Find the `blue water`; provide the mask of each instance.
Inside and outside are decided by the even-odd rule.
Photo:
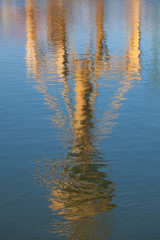
[[[65,1],[43,0],[0,0],[0,7],[0,113],[0,197],[0,239],[9,240],[71,239],[154,240],[159,240],[160,210],[160,193],[159,189],[160,175],[160,164],[159,160],[160,152],[160,69],[159,65],[160,55],[160,19],[159,15],[160,7],[159,1],[126,0],[87,0]]]

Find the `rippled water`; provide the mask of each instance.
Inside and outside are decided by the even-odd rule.
[[[0,133],[0,179],[1,183],[0,190],[1,195],[0,202],[0,239],[7,240],[77,239],[148,240],[160,240],[160,190],[159,186],[160,178],[160,71],[160,2],[155,0],[48,0],[0,0],[0,47],[1,51],[0,60]]]

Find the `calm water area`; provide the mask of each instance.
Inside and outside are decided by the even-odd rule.
[[[160,240],[160,234],[160,0],[24,0],[0,0],[0,240],[49,240],[54,239],[93,240]]]

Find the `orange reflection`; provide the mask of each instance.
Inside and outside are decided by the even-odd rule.
[[[130,34],[129,39],[128,48],[125,52],[124,56],[122,57],[122,61],[118,62],[118,66],[114,61],[115,68],[118,69],[119,73],[123,75],[122,85],[115,94],[113,98],[114,99],[109,105],[109,110],[104,114],[105,116],[102,122],[102,131],[109,134],[111,132],[112,128],[116,123],[115,121],[118,117],[118,109],[122,106],[125,94],[129,91],[133,84],[133,79],[140,80],[141,78],[140,71],[141,67],[140,62],[140,21],[141,1],[142,0],[137,0],[133,1],[129,1],[129,5],[130,15],[129,19],[130,29]]]
[[[38,55],[37,51],[37,47],[36,30],[36,23],[35,8],[35,4],[33,0],[30,0],[26,1],[26,24],[27,40],[26,51],[27,49],[26,60],[26,61],[28,73],[33,74],[33,75],[36,79],[38,73],[39,63]]]
[[[99,239],[105,239],[112,234],[113,216],[111,212],[116,206],[112,202],[115,190],[114,185],[100,169],[104,166],[102,154],[97,147],[96,133],[95,114],[96,109],[94,107],[99,94],[98,89],[98,81],[102,73],[109,71],[113,72],[118,72],[121,77],[121,85],[118,89],[113,97],[113,101],[109,104],[109,110],[104,113],[104,118],[102,121],[102,128],[106,135],[111,132],[118,116],[118,111],[122,104],[125,95],[132,86],[134,79],[140,79],[140,52],[139,48],[140,42],[140,16],[141,0],[129,1],[130,5],[130,34],[127,48],[125,50],[122,58],[110,56],[106,43],[104,27],[105,16],[104,15],[104,0],[97,0],[94,5],[95,11],[96,46],[94,53],[91,44],[88,44],[86,52],[83,56],[79,56],[74,48],[72,43],[68,41],[70,32],[67,31],[67,25],[69,21],[67,15],[66,1],[47,1],[48,6],[47,11],[47,50],[41,49],[41,45],[37,39],[37,33],[38,17],[36,17],[36,1],[30,0],[26,0],[26,6],[27,55],[26,59],[28,74],[30,71],[38,84],[38,88],[44,95],[45,104],[48,104],[53,113],[52,121],[60,127],[64,126],[67,120],[66,113],[61,110],[58,105],[58,99],[49,92],[49,82],[63,83],[64,88],[62,94],[68,113],[70,126],[73,134],[71,139],[66,133],[65,142],[71,142],[65,157],[61,159],[56,159],[50,162],[48,160],[43,172],[42,181],[45,182],[50,191],[49,199],[50,203],[49,207],[63,217],[63,220],[58,223],[61,228],[56,230],[61,234],[65,234],[67,237],[91,239],[95,236]],[[75,87],[71,91],[72,85],[70,82],[70,78],[74,79]],[[54,229],[58,228],[58,225],[53,225]],[[64,130],[67,134],[68,129]],[[67,220],[67,226],[64,226]]]

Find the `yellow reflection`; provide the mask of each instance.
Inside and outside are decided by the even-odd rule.
[[[59,76],[59,77],[63,78],[66,73],[65,74],[66,68],[65,64],[66,54],[66,31],[65,16],[65,12],[64,5],[61,3],[63,2],[57,1],[49,0],[48,15],[48,37],[49,45],[52,49],[53,46],[55,49],[55,53],[56,57],[55,61],[56,67],[56,71]]]
[[[72,103],[72,101],[70,95],[70,87],[68,83],[68,69],[67,65],[68,61],[67,46],[66,25],[66,18],[65,13],[66,15],[65,8],[65,2],[49,0],[48,9],[48,42],[50,49],[50,51],[53,51],[55,56],[57,57],[55,57],[49,67],[53,69],[53,73],[55,73],[56,71],[57,76],[63,81],[64,85],[64,90],[62,94],[64,98],[65,104],[68,110],[70,119],[73,119],[73,107],[71,107]],[[67,118],[64,115],[63,118]],[[53,68],[54,64],[55,68]]]
[[[131,80],[133,75],[133,77],[140,75],[139,71],[141,70],[139,55],[140,57],[140,31],[139,27],[140,28],[141,4],[141,0],[137,0],[133,1],[130,1],[131,10],[130,13],[130,17],[129,22],[131,26],[131,30],[129,42],[128,58],[127,71],[128,76]]]
[[[122,76],[121,82],[121,86],[116,92],[104,117],[102,127],[106,135],[111,132],[118,116],[118,111],[122,104],[125,95],[132,86],[134,78],[140,79],[140,62],[139,58],[140,52],[139,48],[140,42],[140,15],[141,1],[137,0],[133,1],[129,0],[130,15],[129,19],[130,29],[130,34],[127,47],[121,59],[109,55],[109,51],[106,45],[104,26],[104,0],[96,0],[95,7],[96,50],[91,54],[92,50],[91,43],[87,48],[86,53],[80,57],[68,42],[67,20],[66,1],[57,1],[51,0],[47,1],[48,5],[47,12],[47,51],[42,51],[40,43],[38,41],[37,31],[38,19],[36,13],[36,1],[30,0],[26,0],[26,20],[27,42],[26,48],[27,52],[26,60],[28,72],[32,74],[38,84],[38,88],[44,95],[45,103],[49,105],[54,114],[52,119],[60,128],[64,125],[67,118],[66,114],[59,108],[57,99],[49,93],[49,83],[59,82],[63,83],[64,89],[62,95],[69,114],[69,121],[73,134],[71,144],[65,156],[61,159],[56,159],[50,162],[47,162],[42,179],[46,184],[49,189],[50,194],[49,199],[50,203],[49,208],[63,217],[62,221],[59,221],[60,228],[58,232],[76,239],[93,239],[94,235],[98,239],[107,239],[112,231],[113,218],[111,211],[117,206],[112,203],[114,196],[114,185],[100,169],[104,167],[102,154],[96,146],[97,144],[95,133],[96,129],[94,116],[95,112],[94,106],[98,95],[98,80],[103,72],[109,71],[114,72],[118,71],[119,75]],[[71,87],[69,79],[72,75],[74,79],[75,85],[73,92],[74,100],[71,94]],[[70,141],[70,135],[65,138],[66,143]],[[67,227],[64,226],[67,220]],[[53,228],[59,227],[54,225]],[[52,76],[50,79],[49,74]]]
[[[105,239],[111,234],[112,220],[109,218],[114,218],[111,212],[116,206],[112,203],[115,189],[113,182],[108,179],[105,173],[102,172],[103,164],[103,155],[100,150],[96,147],[97,143],[96,137],[95,110],[94,106],[99,95],[98,88],[98,82],[102,72],[112,71],[113,75],[116,71],[121,77],[121,85],[115,93],[109,105],[109,110],[105,112],[102,122],[102,128],[105,135],[111,132],[113,127],[117,120],[120,107],[122,106],[125,95],[133,85],[134,79],[139,80],[141,79],[140,71],[141,67],[140,62],[140,16],[142,0],[125,0],[128,5],[130,33],[127,46],[121,58],[110,56],[109,50],[106,45],[104,26],[105,19],[104,0],[90,1],[95,14],[95,22],[93,21],[94,28],[96,32],[96,47],[92,49],[91,44],[87,47],[87,52],[80,57],[73,48],[72,36],[70,45],[68,41],[70,33],[67,29],[67,23],[73,24],[67,17],[67,9],[74,9],[74,4],[78,6],[78,1],[52,0],[46,0],[47,9],[46,13],[42,8],[40,14],[43,14],[38,17],[38,1],[34,0],[26,0],[26,35],[27,39],[26,50],[26,60],[28,75],[32,76],[35,80],[37,85],[37,89],[43,94],[45,102],[53,112],[52,120],[57,126],[61,127],[65,125],[68,115],[61,110],[58,104],[58,100],[49,90],[49,85],[54,85],[55,82],[63,84],[62,96],[68,111],[69,121],[73,134],[71,144],[67,152],[65,157],[47,163],[42,178],[50,190],[49,205],[53,212],[57,211],[59,215],[63,216],[63,220],[60,224],[60,227],[65,218],[67,222],[67,226],[63,234],[69,234],[76,239],[80,238],[85,239],[93,239],[93,236],[99,239]],[[11,31],[12,23],[12,14],[16,15],[16,5],[10,0],[2,0],[3,25],[6,33]],[[38,28],[41,24],[40,17],[46,14],[47,40],[47,46],[45,52],[40,45]],[[75,86],[71,95],[71,89],[70,78],[74,79]],[[70,141],[70,136],[66,136],[65,141]],[[78,16],[78,7],[76,7],[77,13]],[[81,42],[81,38],[76,41]],[[59,232],[63,232],[60,228]]]
[[[36,21],[35,8],[35,4],[33,0],[27,0],[26,3],[26,23],[27,41],[26,49],[27,51],[26,58],[27,70],[29,74],[34,74],[32,75],[36,78],[38,73],[39,63],[38,55],[37,51],[37,47],[36,30]]]
[[[115,192],[114,185],[99,168],[104,165],[100,162],[103,160],[99,151],[94,145],[95,137],[93,133],[94,125],[94,110],[93,106],[96,100],[97,95],[97,84],[98,72],[100,71],[98,62],[103,47],[102,45],[104,37],[103,30],[103,24],[97,27],[97,43],[98,43],[94,70],[92,67],[92,62],[89,51],[85,54],[85,58],[79,59],[72,55],[72,71],[74,75],[75,85],[74,91],[75,93],[75,103],[73,116],[70,120],[74,135],[73,140],[69,150],[65,159],[55,160],[51,165],[56,163],[48,177],[47,185],[50,189],[51,194],[48,200],[51,202],[50,207],[54,213],[56,211],[68,221],[67,227],[68,231],[63,229],[59,229],[59,233],[66,234],[73,239],[91,239],[95,238],[100,239],[105,239],[112,233],[112,216],[109,212],[117,206],[111,202]],[[103,15],[100,11],[98,4],[98,10],[97,19],[99,22]],[[93,71],[96,71],[97,76],[92,79]],[[63,221],[57,223],[63,228]],[[50,164],[46,167],[49,173]],[[42,181],[46,181],[46,174]],[[58,66],[60,61],[55,61]],[[62,44],[58,42],[58,47],[62,45]],[[56,26],[60,26],[58,22]],[[65,75],[63,75],[63,79],[65,79]],[[101,214],[105,214],[105,216],[101,216]],[[101,12],[103,9],[101,5]],[[64,54],[62,54],[63,58],[64,60]]]
[[[124,99],[125,101],[125,95],[133,85],[133,81],[134,79],[139,80],[141,79],[140,71],[141,67],[140,62],[140,27],[141,7],[142,1],[140,0],[128,0],[129,4],[129,11],[130,15],[129,16],[130,34],[129,38],[128,49],[125,51],[121,61],[117,63],[115,60],[114,65],[117,70],[118,68],[119,74],[123,75],[122,85],[115,94],[113,98],[114,99],[109,105],[109,110],[104,114],[104,118],[102,122],[102,129],[103,133],[107,134],[111,133],[111,131],[113,127],[116,123],[115,119],[117,119],[119,114],[118,114],[117,110],[122,106],[123,102]]]
[[[63,25],[62,29],[58,29],[63,33],[59,35],[60,39],[60,43],[56,49],[56,56],[57,56],[56,60],[49,57],[42,53],[39,45],[38,38],[37,30],[38,20],[36,13],[36,8],[38,8],[38,2],[33,0],[26,0],[26,25],[27,39],[26,50],[27,52],[26,57],[26,61],[28,74],[32,75],[35,79],[38,85],[36,87],[40,92],[44,94],[45,104],[49,105],[50,109],[54,112],[51,119],[57,126],[61,127],[65,125],[66,118],[61,110],[59,110],[58,105],[57,99],[49,93],[48,88],[48,81],[50,81],[49,76],[47,79],[46,75],[47,73],[54,74],[54,69],[55,71],[54,64],[57,70],[57,74],[61,77],[65,77],[65,65],[64,58],[66,57],[65,46],[64,26],[62,22],[60,23]],[[51,17],[50,17],[52,9],[49,4],[49,24],[48,38],[51,47],[53,43],[52,33],[55,32],[55,28],[51,26]],[[66,89],[70,89],[69,88],[65,80]],[[54,77],[51,81],[54,82]],[[55,1],[49,1],[50,3]],[[57,12],[56,8],[55,12]],[[65,92],[64,95],[65,98]],[[54,16],[54,11],[53,13]]]
[[[93,117],[94,117],[91,97],[93,90],[93,85],[91,81],[91,62],[86,54],[86,59],[77,60],[75,63],[75,101],[76,99],[73,127],[74,134],[73,143],[69,149],[67,156],[63,159],[57,159],[46,166],[43,182],[44,180],[50,189],[50,194],[49,201],[51,202],[50,207],[54,213],[56,210],[64,219],[68,220],[67,228],[68,232],[64,226],[64,222],[57,222],[61,229],[57,230],[60,234],[66,234],[73,239],[107,239],[110,235],[112,231],[113,218],[111,211],[117,206],[112,203],[114,195],[114,185],[99,168],[104,166],[103,162],[102,153],[95,146],[96,138],[93,133],[94,125]],[[54,228],[58,226],[53,225]]]

